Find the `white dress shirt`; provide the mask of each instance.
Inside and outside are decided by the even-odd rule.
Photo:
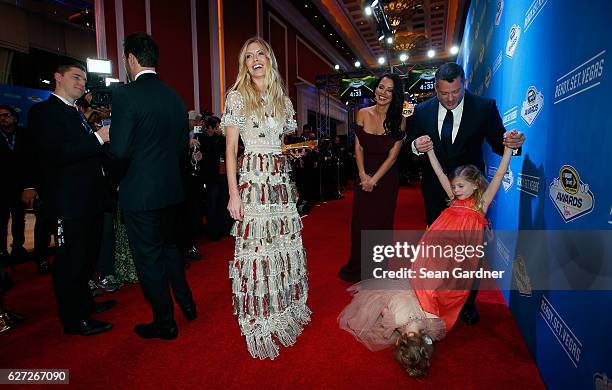
[[[141,71],[135,75],[134,80],[137,80],[139,76],[141,76],[143,74],[157,74],[156,71],[152,70],[144,70],[142,71]]]
[[[456,138],[462,118],[464,102],[463,98],[460,103],[453,109],[451,110],[453,114],[453,122],[451,143],[453,143]],[[439,102],[438,109],[438,134],[441,140],[441,133],[443,124],[447,111],[447,109]]]
[[[453,109],[451,110],[453,114],[453,123],[451,139],[451,143],[454,143],[459,129],[462,117],[464,104],[464,99],[462,99],[460,103]],[[441,140],[441,133],[443,124],[447,111],[447,110],[440,102],[438,105],[438,134]],[[424,154],[419,152],[416,148],[415,144],[416,140],[412,142],[412,150],[414,154],[419,155]]]

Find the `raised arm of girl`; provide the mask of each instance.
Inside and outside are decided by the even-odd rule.
[[[498,168],[493,178],[487,188],[482,197],[483,207],[483,213],[486,213],[488,208],[495,196],[508,169],[511,157],[514,150],[506,146],[505,145],[503,155]]]
[[[430,149],[427,153],[429,160],[431,165],[443,188],[451,200],[454,199],[454,196],[449,178],[445,173],[438,160],[433,149]]]

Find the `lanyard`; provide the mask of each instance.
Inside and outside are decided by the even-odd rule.
[[[8,137],[10,136],[2,130],[0,130],[0,134],[1,132],[3,136],[7,143],[7,145],[11,151],[14,151],[15,146],[15,142],[16,138],[15,132],[11,133],[12,137]]]

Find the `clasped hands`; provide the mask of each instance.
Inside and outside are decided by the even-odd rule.
[[[378,183],[369,175],[364,173],[365,174],[360,174],[360,182],[359,184],[364,192],[372,192]]]
[[[505,132],[503,136],[503,146],[513,149],[517,149],[521,147],[525,140],[525,136],[522,132],[515,130],[511,130]],[[433,143],[430,137],[426,135],[416,138],[414,145],[417,151],[421,153],[426,153],[433,149]]]

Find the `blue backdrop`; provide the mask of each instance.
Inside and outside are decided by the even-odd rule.
[[[14,85],[0,84],[0,104],[14,107],[20,115],[19,126],[26,127],[27,114],[31,106],[39,102],[47,99],[51,93],[51,91],[16,86]]]
[[[490,253],[493,268],[509,270],[501,284],[509,306],[548,387],[556,389],[612,389],[612,358],[608,354],[612,348],[612,286],[606,282],[612,274],[611,230],[612,226],[612,119],[610,103],[611,72],[607,68],[612,48],[612,1],[604,0],[573,1],[569,0],[472,0],[458,61],[465,69],[469,90],[479,95],[495,98],[506,127],[524,132],[527,138],[521,157],[514,158],[489,216],[495,229],[504,230],[504,234],[497,233]],[[500,160],[485,145],[489,177]],[[545,230],[535,241],[532,230]]]

